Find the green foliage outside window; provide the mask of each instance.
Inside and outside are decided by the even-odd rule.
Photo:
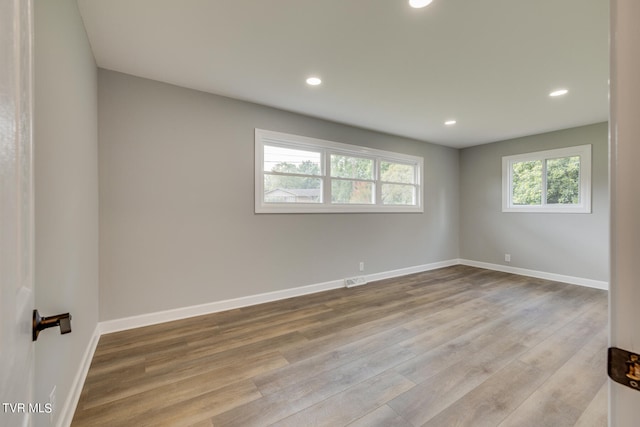
[[[540,205],[542,201],[542,161],[532,161],[513,163],[512,184],[513,191],[512,200],[514,205]]]
[[[331,195],[333,203],[343,203],[370,204],[374,202],[373,185],[370,181],[374,179],[374,161],[371,159],[361,158],[335,154],[331,154],[330,159],[331,163],[330,174],[332,178],[331,183]],[[342,180],[333,178],[348,178],[352,180]]]
[[[374,160],[336,154],[331,154],[330,159],[331,193],[331,203],[350,204],[374,204],[374,198]],[[297,190],[318,189],[318,194],[312,196],[318,199],[321,186],[320,167],[317,161],[306,160],[298,163],[293,163],[284,161],[276,164],[269,171],[277,174],[265,173],[264,192],[268,193],[277,190]],[[415,205],[415,165],[380,161],[381,191],[382,203],[386,205]],[[277,175],[282,172],[291,175]],[[304,196],[311,197],[306,192]]]
[[[574,156],[547,160],[547,204],[579,204],[580,180],[580,156]]]
[[[370,159],[353,157],[333,154],[330,156],[331,160],[331,177],[368,180],[373,180],[373,175],[374,161]]]
[[[277,189],[319,189],[321,185],[321,180],[317,178],[292,176],[274,175],[265,175],[265,191],[269,191]],[[297,165],[289,162],[281,162],[272,167],[273,172],[320,176],[320,170],[319,165],[315,162],[306,160]]]
[[[546,204],[578,204],[580,189],[580,156],[572,156],[546,160],[544,164],[546,172]],[[514,205],[541,205],[543,194],[543,160],[512,163],[512,200]]]
[[[382,184],[381,195],[383,204],[388,205],[411,205],[415,203],[415,186],[402,184],[413,184],[415,180],[415,166],[407,164],[389,162],[383,161],[380,166],[381,170],[381,180],[386,184]]]

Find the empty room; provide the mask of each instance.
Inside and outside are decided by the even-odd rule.
[[[433,0],[285,0],[237,2],[217,0],[3,0],[3,10],[4,88],[2,167],[2,383],[1,426],[633,426],[640,379],[637,284],[640,210],[633,159],[638,155],[639,70],[633,44],[640,7],[632,0],[501,1]]]

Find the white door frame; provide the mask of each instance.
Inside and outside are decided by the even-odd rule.
[[[640,44],[640,0],[610,0],[610,148],[611,247],[610,310],[610,346],[640,354],[640,179],[637,166],[640,159]],[[634,427],[639,425],[640,416],[636,412],[640,404],[640,392],[610,381],[609,424],[615,427]]]
[[[32,0],[0,0],[0,331],[0,425],[15,426],[31,426],[31,414],[40,410],[33,401],[34,389],[34,346],[31,333],[31,320],[34,303],[33,281],[34,275],[33,164],[32,135],[33,37]]]

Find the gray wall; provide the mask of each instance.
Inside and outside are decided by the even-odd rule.
[[[319,283],[358,275],[358,261],[364,261],[367,274],[458,258],[458,150],[360,129],[104,70],[99,70],[100,256],[101,321]],[[425,160],[425,212],[421,214],[254,214],[254,127],[423,156]]]
[[[460,194],[461,198],[460,227],[460,257],[466,259],[602,281],[608,281],[609,233],[608,164],[608,123],[592,125],[521,138],[468,148],[460,151]],[[592,143],[592,214],[508,213],[501,212],[501,160],[503,156]],[[511,263],[504,263],[504,253],[511,253]]]
[[[57,416],[69,397],[70,388],[98,322],[98,225],[97,122],[97,71],[75,0],[35,0],[35,117],[34,121],[36,258],[35,275],[36,306],[44,316],[70,311],[73,317],[71,334],[61,336],[57,330],[44,331],[36,343],[36,367],[35,402],[49,402],[49,394],[56,385]],[[49,414],[34,416],[36,426],[49,425]]]

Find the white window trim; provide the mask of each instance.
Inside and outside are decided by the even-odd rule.
[[[255,128],[255,213],[420,213],[424,212],[423,201],[423,169],[424,161],[421,157],[358,146]],[[323,203],[264,203],[264,144],[296,148],[308,149],[321,152],[321,175],[322,181]],[[376,196],[376,204],[339,204],[331,203],[330,193],[331,179],[328,172],[329,164],[328,158],[330,154],[339,154],[367,158],[374,160]],[[415,165],[416,175],[416,205],[383,205],[380,200],[380,190],[382,182],[379,176],[379,165],[381,161],[388,161]]]
[[[585,145],[507,156],[502,157],[502,212],[526,212],[549,213],[591,213],[591,145]],[[571,205],[551,204],[546,204],[545,199],[546,186],[545,175],[543,172],[543,204],[538,206],[524,205],[514,205],[512,202],[512,165],[519,162],[551,159],[572,156],[580,156],[580,203]]]

